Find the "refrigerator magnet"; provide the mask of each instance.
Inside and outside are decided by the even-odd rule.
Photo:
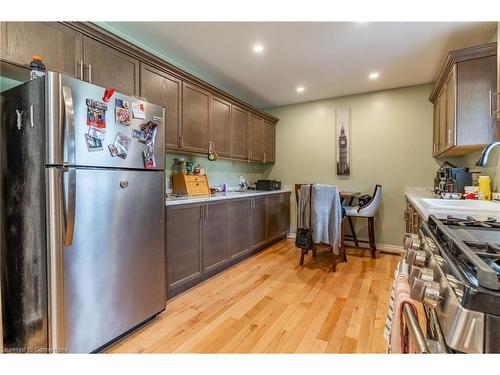
[[[129,109],[129,102],[122,99],[115,99],[115,122],[118,124],[122,124],[128,126],[129,126],[131,121]]]
[[[144,140],[146,135],[144,131],[137,129],[132,129],[132,137],[139,140],[139,141],[143,141]]]
[[[144,151],[143,152],[144,165],[145,169],[151,169],[156,167],[154,153],[154,149],[149,147],[148,148],[148,149]]]
[[[117,156],[118,152],[118,150],[115,146],[114,144],[110,144],[109,146],[108,144],[108,149],[112,157],[113,157]]]
[[[132,103],[132,109],[133,117],[139,119],[146,119],[145,111],[145,107],[144,103],[140,102],[136,102]]]
[[[115,139],[114,144],[117,150],[117,152],[116,156],[117,156],[123,159],[126,159],[132,140],[131,138],[126,135],[122,133],[118,132]]]
[[[142,125],[141,124],[141,129],[144,133],[144,138],[138,141],[150,147],[154,147],[158,126],[157,124],[151,121],[150,121]]]
[[[100,139],[96,138],[93,137],[88,134],[84,134],[86,142],[87,147],[89,152],[99,151],[103,150],[103,147],[102,142]]]
[[[107,131],[103,128],[99,128],[92,126],[90,126],[87,134],[91,137],[104,141],[105,137],[105,133]]]
[[[107,104],[102,102],[97,101],[90,99],[86,99],[87,111],[87,126],[93,126],[99,128],[105,128],[106,124],[105,113],[107,109]]]

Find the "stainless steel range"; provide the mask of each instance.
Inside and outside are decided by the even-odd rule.
[[[423,302],[427,321],[427,334],[423,344],[423,352],[500,353],[500,223],[494,220],[478,221],[471,217],[464,219],[453,218],[439,219],[431,215],[426,223],[422,224],[418,235],[410,235],[405,239],[406,261],[411,267],[410,272],[411,298]]]

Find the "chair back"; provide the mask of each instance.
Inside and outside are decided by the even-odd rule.
[[[368,203],[368,204],[358,210],[358,213],[364,215],[362,216],[371,217],[375,216],[380,204],[382,196],[382,186],[378,184],[375,187],[374,192],[371,199]]]

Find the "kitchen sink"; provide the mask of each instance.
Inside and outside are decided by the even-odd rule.
[[[441,199],[421,198],[422,206],[429,208],[447,208],[469,210],[491,210],[500,211],[500,204],[496,202],[489,201],[475,200],[461,200],[445,199]]]

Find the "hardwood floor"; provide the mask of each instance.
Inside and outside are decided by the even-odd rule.
[[[371,259],[370,250],[348,249],[348,262],[339,264],[335,273],[330,272],[331,256],[325,249],[319,249],[315,260],[308,254],[303,267],[298,265],[299,253],[292,240],[283,240],[249,259],[182,294],[168,301],[166,310],[158,318],[107,350],[111,353],[384,353],[386,345],[383,336],[387,306],[394,268],[400,256],[381,253],[377,259]]]

